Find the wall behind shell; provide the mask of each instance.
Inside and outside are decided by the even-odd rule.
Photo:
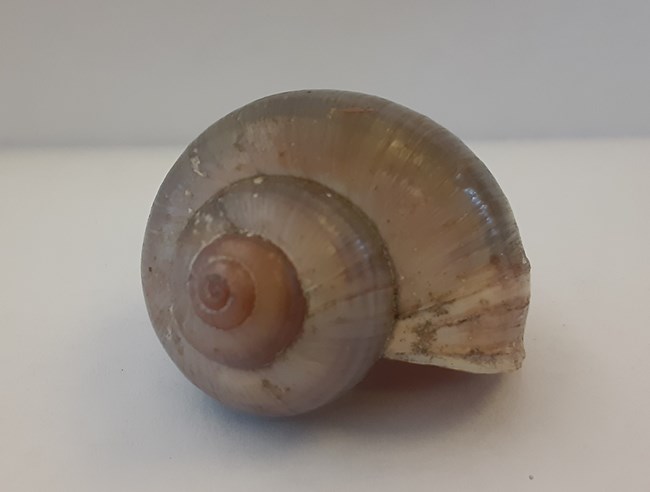
[[[543,2],[458,0],[417,1],[355,0],[304,1],[294,0],[257,1],[112,0],[3,0],[0,6],[0,146],[185,144],[224,113],[266,94],[300,88],[343,88],[382,95],[429,115],[464,138],[516,138],[650,135],[650,1],[552,0]]]

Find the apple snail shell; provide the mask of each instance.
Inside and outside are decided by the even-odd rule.
[[[154,202],[145,235],[142,260],[143,287],[150,318],[168,354],[193,383],[222,402],[241,410],[268,415],[295,415],[324,405],[355,385],[380,356],[483,373],[515,370],[523,359],[523,330],[529,298],[529,267],[509,205],[494,178],[477,157],[447,130],[413,111],[377,97],[348,92],[319,90],[285,93],[258,100],[226,116],[205,131],[183,153],[165,179]]]

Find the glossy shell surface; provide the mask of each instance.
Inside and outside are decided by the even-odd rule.
[[[142,261],[142,276],[148,310],[157,333],[170,357],[195,384],[222,401],[246,410],[281,415],[299,413],[317,407],[353,385],[381,353],[390,358],[485,373],[517,369],[523,358],[523,330],[529,298],[529,267],[509,204],[487,168],[461,141],[435,122],[406,108],[377,97],[341,91],[300,91],[271,96],[252,103],[219,120],[191,143],[168,174],[154,202],[146,232]],[[231,368],[205,355],[191,343],[174,306],[192,301],[176,283],[186,281],[194,251],[179,255],[183,236],[199,210],[226,203],[239,189],[238,199],[231,200],[222,230],[209,232],[196,245],[203,247],[234,224],[234,230],[270,240],[294,263],[303,292],[327,291],[327,275],[309,277],[309,269],[332,257],[322,253],[323,241],[296,239],[310,219],[296,223],[291,242],[282,239],[288,211],[315,196],[341,197],[333,211],[350,202],[355,222],[370,224],[357,246],[364,251],[369,240],[371,259],[363,267],[382,271],[373,282],[373,291],[391,294],[372,303],[372,334],[359,330],[359,347],[371,339],[366,355],[345,358],[347,343],[315,340],[305,327],[278,359],[263,369]],[[314,379],[319,386],[343,378],[325,399],[311,394],[291,364],[281,369],[278,364],[301,346],[310,346],[310,357],[296,357],[309,374],[310,360],[330,345],[341,353],[319,366],[352,367],[350,378],[343,369],[325,380]],[[289,194],[289,203],[270,187],[267,195],[264,188],[273,182]],[[317,204],[310,208],[317,223],[327,212]],[[297,192],[287,192],[288,178],[297,178]],[[325,332],[338,333],[334,316],[320,321],[334,323],[334,328],[320,328]],[[345,325],[349,337],[354,331],[359,322]],[[308,310],[312,313],[314,298],[308,298]],[[312,258],[313,263],[299,261],[304,257]],[[390,275],[392,287],[383,284]],[[385,252],[388,261],[377,260]]]

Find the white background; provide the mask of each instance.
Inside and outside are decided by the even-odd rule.
[[[251,2],[2,0],[0,4],[0,148],[0,489],[4,491],[284,491],[604,491],[647,492],[650,488],[650,231],[648,183],[650,179],[650,1],[634,1],[294,1]],[[344,88],[382,95],[425,113],[463,137],[492,170],[512,204],[532,267],[532,299],[526,331],[527,358],[521,371],[504,376],[473,376],[430,368],[380,364],[363,383],[344,398],[312,414],[294,419],[268,420],[239,415],[223,408],[188,383],[166,355],[149,324],[140,287],[139,256],[148,209],[165,174],[188,141],[225,113],[256,98],[279,91],[310,87]]]
[[[144,223],[152,198],[179,149],[0,152],[0,222],[3,226],[0,262],[1,353],[0,358],[0,489],[8,491],[114,492],[119,491],[372,491],[590,492],[599,491],[648,492],[650,445],[650,279],[649,168],[650,139],[596,142],[472,143],[472,147],[490,166],[514,208],[532,267],[532,298],[526,332],[527,359],[519,372],[501,376],[477,376],[414,366],[380,366],[348,396],[312,414],[293,419],[269,420],[234,414],[204,395],[183,377],[164,352],[149,323],[141,293],[139,259]]]
[[[280,91],[305,88],[335,88],[360,91],[383,96],[427,114],[464,138],[487,138],[641,136],[650,134],[650,3],[646,0],[558,0],[536,1],[506,0],[405,0],[249,1],[125,0],[1,0],[0,5],[0,145],[80,145],[185,144],[222,115],[257,98]]]

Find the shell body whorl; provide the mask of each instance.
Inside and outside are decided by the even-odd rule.
[[[287,415],[305,412],[328,402],[359,381],[379,356],[476,372],[500,372],[518,368],[523,358],[523,330],[529,298],[529,267],[508,202],[491,174],[474,154],[449,132],[424,116],[380,98],[342,91],[302,91],[271,96],[242,107],[211,126],[186,149],[163,182],[151,212],[143,246],[142,273],[147,308],[159,338],[175,363],[200,388],[231,406],[262,414]]]

